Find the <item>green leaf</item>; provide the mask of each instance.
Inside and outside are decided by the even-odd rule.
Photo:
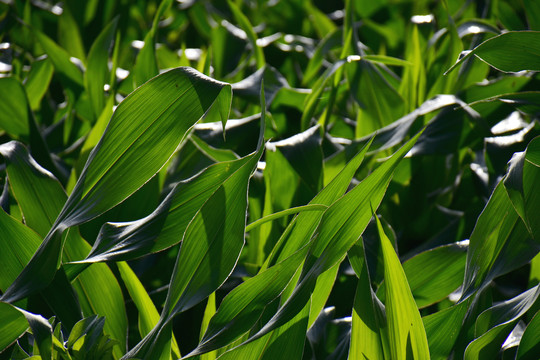
[[[39,350],[39,354],[41,359],[50,360],[52,359],[53,347],[53,330],[51,324],[43,317],[39,315],[26,311],[22,309],[18,309],[25,317],[31,329],[34,340],[34,348],[36,345]]]
[[[33,231],[2,210],[0,212],[0,225],[2,229],[0,233],[0,245],[3,250],[0,253],[0,262],[4,265],[2,274],[0,277],[0,290],[5,291],[17,277],[30,260],[33,254],[39,246],[41,242],[41,238]]]
[[[6,303],[0,302],[0,351],[4,350],[12,344],[25,333],[28,327],[28,322],[22,313],[11,305]]]
[[[242,344],[228,351],[218,358],[219,360],[252,359],[270,360],[282,357],[284,353],[292,358],[301,358],[306,336],[309,315],[310,303],[308,302],[291,320],[281,327],[252,342]]]
[[[88,55],[88,60],[87,69],[84,75],[85,85],[87,91],[92,105],[96,119],[102,112],[106,103],[104,87],[109,81],[108,56],[111,45],[115,37],[116,29],[118,22],[118,16],[108,25],[104,28],[93,44]]]
[[[216,101],[222,118],[227,118],[228,112],[227,103],[230,107],[231,91],[229,85],[209,78],[189,68],[178,68],[166,72],[154,78],[128,96],[117,108],[102,138],[90,155],[87,163],[74,189],[57,221],[57,225],[61,223],[68,226],[85,222],[103,213],[127,198],[157,173],[172,155],[188,131],[206,112]],[[130,171],[135,164],[138,171]],[[182,114],[181,121],[177,119],[178,114]]]
[[[540,71],[540,31],[509,31],[500,35],[488,39],[460,58],[445,74],[448,73],[468,58],[474,55],[496,69],[503,72],[517,72],[525,70]]]
[[[454,305],[450,307],[429,315],[422,318],[428,342],[431,359],[448,359],[460,332],[462,328],[464,320],[470,305],[471,301],[469,300]]]
[[[536,137],[529,144],[526,151],[525,159],[525,163],[523,167],[523,189],[525,218],[529,228],[536,242],[540,242],[540,212],[538,206],[540,200],[539,195],[540,169],[540,137]]]
[[[408,283],[418,308],[422,308],[432,304],[441,300],[457,289],[462,284],[466,259],[467,245],[462,243],[456,243],[438,247],[421,253],[406,261],[403,265],[403,269],[407,277]],[[377,294],[381,301],[385,301],[386,284],[384,281],[377,290]]]
[[[263,149],[261,142],[259,150],[248,156],[248,161],[217,188],[197,212],[186,229],[170,283],[168,295],[160,321],[151,333],[140,342],[136,347],[126,354],[126,358],[140,357],[151,358],[160,352],[169,330],[170,323],[175,315],[192,307],[210,295],[227,279],[236,263],[244,243],[245,216],[247,204],[247,192],[249,179],[255,170]]]
[[[171,6],[172,0],[162,0],[154,17],[151,29],[146,34],[144,38],[144,44],[137,57],[132,71],[134,76],[134,82],[135,86],[139,86],[158,74],[159,69],[158,68],[155,52],[156,32],[157,34],[160,19]]]
[[[226,119],[228,114],[225,104],[230,104],[231,90],[229,85],[211,79],[193,70],[185,68],[177,68],[161,74],[136,90],[119,105],[98,145],[93,150],[74,189],[44,241],[28,265],[18,278],[2,296],[2,301],[13,302],[41,289],[51,281],[59,264],[62,247],[62,234],[66,227],[77,225],[97,217],[127,198],[158,172],[173,154],[184,136],[217,100],[222,119]],[[178,122],[177,115],[182,113],[182,120]],[[132,171],[133,166],[137,166],[137,171]]]
[[[393,57],[384,55],[366,55],[362,56],[362,60],[389,65],[406,67],[408,66],[412,66],[413,64],[409,61]]]
[[[290,256],[309,242],[318,226],[323,214],[318,212],[301,212],[289,225],[272,250],[264,264],[263,269],[285,259]],[[319,204],[329,206],[343,195],[347,189],[357,170],[361,164],[372,142],[368,142],[343,168],[333,180],[310,201],[309,205]]]
[[[394,87],[388,82],[382,73],[384,70],[367,61],[358,61],[350,64],[347,68],[347,78],[354,96],[360,107],[357,118],[356,137],[364,136],[373,132],[380,128],[390,124],[401,117],[404,113],[404,100]]]
[[[410,113],[388,125],[379,129],[373,133],[354,140],[349,144],[335,152],[325,160],[325,183],[334,176],[335,172],[342,167],[345,162],[370,140],[373,139],[373,144],[370,153],[374,153],[388,149],[399,144],[406,139],[411,128],[417,121],[420,117],[441,109],[449,108],[453,105],[467,105],[453,95],[440,95],[426,101],[419,107]]]
[[[213,147],[209,145],[198,137],[191,133],[190,139],[197,148],[206,156],[216,162],[232,161],[237,159],[240,157],[231,150],[225,149],[220,149]]]
[[[258,275],[248,280],[233,290],[223,301],[216,315],[211,319],[208,329],[199,345],[190,356],[223,346],[237,338],[243,333],[250,329],[269,303],[281,293],[293,277],[305,256],[307,249],[306,245],[322,216],[319,212],[301,212],[291,223],[274,248]],[[307,206],[316,206],[311,203],[319,203],[330,204],[343,194],[364,157],[369,147],[369,143],[361,152],[356,155],[328,186],[323,189]]]
[[[272,302],[283,290],[291,280],[306,254],[308,249],[304,247],[288,258],[247,280],[230,292],[223,300],[217,312],[211,319],[207,329],[199,345],[187,357],[198,355],[227,345],[231,343],[248,330],[258,321],[266,306]]]
[[[540,311],[535,314],[535,315],[529,323],[523,334],[519,345],[518,350],[516,357],[517,360],[532,360],[536,358],[540,350],[540,343],[538,340],[540,337]]]
[[[29,100],[31,109],[35,110],[39,108],[42,99],[47,91],[51,81],[54,70],[54,68],[48,57],[45,57],[32,63],[30,71],[24,84],[28,100]]]
[[[314,288],[311,296],[310,307],[310,314],[308,323],[308,327],[312,328],[311,327],[320,315],[323,310],[324,309],[337,278],[341,262],[340,260],[339,262],[318,276],[316,284]]]
[[[238,171],[249,161],[249,156],[235,161],[219,163],[209,167],[194,177],[176,184],[154,212],[146,217],[132,222],[114,223],[107,223],[103,225],[91,251],[83,262],[88,263],[104,261],[123,260],[132,259],[143,256],[149,253],[157,252],[173,246],[181,241],[186,229],[198,211],[220,186]]]
[[[12,77],[4,77],[0,79],[0,129],[4,130],[11,135],[16,137],[27,136],[29,135],[29,117],[27,101],[25,92],[19,81]]]
[[[20,143],[12,142],[2,146],[0,152],[8,159],[7,169],[13,193],[17,199],[27,225],[43,237],[47,234],[67,198],[67,196],[58,181],[49,173],[38,165],[29,155],[26,149]],[[104,264],[96,264],[78,276],[73,282],[73,286],[78,296],[84,315],[89,316],[96,313],[106,317],[105,332],[119,342],[120,348],[114,349],[117,355],[121,354],[121,350],[125,345],[127,318],[121,289],[110,269]],[[76,229],[70,229],[65,239],[65,244],[63,254],[63,261],[74,261],[83,258],[90,249],[90,245],[83,240]],[[52,296],[44,294],[49,303],[53,302],[56,307],[67,308],[66,294],[55,301]],[[26,286],[42,286],[40,281],[46,281],[47,277],[39,273]],[[75,321],[71,323],[64,319],[58,314],[65,326],[69,329]],[[11,145],[10,152],[1,150]],[[60,289],[53,289],[53,294],[58,293]],[[76,321],[80,319],[80,310]],[[19,245],[24,248],[28,245]]]
[[[371,286],[369,273],[367,264],[365,260],[364,248],[360,245],[356,244],[349,250],[348,255],[352,266],[358,278],[358,283],[353,307],[351,335],[349,353],[349,358],[354,359],[381,359],[390,358],[386,317],[384,306],[376,296]]]
[[[532,240],[523,222],[515,210],[501,180],[494,190],[482,213],[477,220],[474,230],[470,237],[463,289],[462,299],[465,299],[486,286],[497,276],[508,272],[530,261],[538,252],[540,248],[537,242]]]
[[[340,60],[336,62],[329,68],[325,70],[314,85],[310,94],[306,98],[304,102],[304,110],[302,114],[301,124],[301,128],[305,130],[310,127],[310,124],[315,113],[318,104],[321,98],[321,95],[324,91],[327,84],[331,80],[333,75],[344,65],[351,62],[359,61],[360,57],[349,56],[345,59]]]
[[[369,206],[377,207],[381,202],[396,166],[410,149],[421,134],[419,133],[352,190],[336,201],[327,209],[323,215],[304,265],[300,279],[292,294],[280,308],[270,321],[265,324],[263,328],[248,340],[252,341],[259,338],[288,322],[292,318],[303,308],[308,301],[316,284],[317,277],[340,261],[347,252],[361,236],[371,217]]]
[[[77,90],[81,90],[84,84],[82,71],[70,60],[70,56],[66,51],[47,36],[33,27],[32,32],[39,42],[47,54],[54,66],[56,72],[59,73],[69,86]]]
[[[139,332],[142,337],[146,336],[154,327],[159,322],[159,314],[154,304],[139,279],[128,264],[124,262],[118,262],[117,266],[123,281],[138,311],[138,322]],[[172,341],[172,349],[176,357],[182,357],[175,338],[173,336]]]
[[[265,64],[264,52],[261,47],[257,45],[257,36],[248,18],[241,12],[239,8],[235,3],[230,0],[228,0],[228,4],[233,14],[236,21],[239,25],[246,33],[247,37],[254,52],[257,68],[262,68]]]
[[[498,304],[481,313],[476,322],[475,334],[477,338],[467,346],[465,353],[465,359],[478,359],[481,357],[495,358],[501,350],[502,345],[516,324],[519,318],[524,315],[527,311],[537,300],[540,293],[540,286],[537,286],[511,299]]]
[[[329,206],[318,204],[312,204],[308,205],[290,208],[270,215],[268,215],[251,223],[246,226],[246,233],[253,229],[263,224],[289,215],[307,211],[322,211],[326,210]]]
[[[415,359],[430,359],[429,350],[425,329],[415,302],[408,284],[407,278],[394,248],[386,235],[378,218],[376,217],[378,231],[381,240],[381,244],[384,261],[384,277],[386,285],[386,313],[388,325],[390,349],[391,358],[396,359],[405,359],[411,356]]]
[[[79,59],[84,63],[86,63],[86,56],[83,42],[79,28],[82,24],[78,24],[72,13],[70,3],[68,2],[63,6],[62,13],[58,20],[58,37],[59,43],[70,55]]]

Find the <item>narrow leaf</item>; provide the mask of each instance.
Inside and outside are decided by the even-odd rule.
[[[386,235],[378,218],[376,217],[378,231],[381,240],[381,244],[384,261],[384,277],[386,285],[386,311],[388,326],[391,358],[396,359],[405,359],[411,356],[415,359],[430,359],[429,350],[425,329],[421,319],[420,314],[409,287],[407,279],[395,250],[390,241]]]

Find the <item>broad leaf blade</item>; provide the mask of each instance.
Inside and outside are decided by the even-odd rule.
[[[457,304],[445,309],[429,315],[422,318],[424,325],[428,342],[431,359],[437,359],[442,360],[448,358],[453,348],[461,329],[471,301],[466,301]]]
[[[231,90],[229,85],[216,81],[188,68],[178,68],[166,72],[152,79],[129,95],[117,108],[101,140],[91,153],[88,161],[80,177],[57,222],[61,222],[69,226],[87,221],[103,213],[127,198],[156,174],[172,155],[188,131],[220,97],[220,103],[230,104]],[[223,118],[227,118],[228,108],[224,107],[219,109]],[[137,171],[132,171],[132,166],[136,166]]]
[[[209,167],[199,174],[185,181],[176,184],[168,195],[154,212],[145,218],[131,222],[119,223],[107,223],[103,225],[92,250],[84,262],[92,262],[133,259],[150,253],[157,252],[172,246],[180,242],[188,225],[200,208],[224,182],[244,165],[248,159],[244,158],[235,161],[219,163]]]
[[[500,35],[490,38],[459,59],[447,72],[448,73],[470,56],[474,55],[487,63],[491,66],[500,71],[507,72],[517,72],[525,70],[540,71],[540,31],[509,31]]]

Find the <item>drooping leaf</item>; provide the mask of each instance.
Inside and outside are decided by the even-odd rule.
[[[88,263],[92,262],[133,259],[144,255],[148,253],[160,251],[176,244],[181,241],[186,229],[195,215],[204,204],[223,183],[243,166],[249,159],[243,158],[230,162],[218,163],[206,169],[198,175],[183,182],[176,184],[168,195],[154,212],[145,218],[131,222],[121,223],[107,223],[103,225],[92,250],[84,261]]]
[[[480,356],[493,357],[497,355],[501,350],[501,346],[512,330],[520,317],[524,315],[529,308],[536,302],[540,293],[540,286],[537,286],[509,300],[498,304],[483,312],[477,319],[475,332],[477,337],[474,341],[470,343],[465,352],[465,359],[476,359]]]
[[[186,229],[177,259],[169,287],[166,302],[159,322],[149,334],[134,348],[126,354],[124,358],[150,358],[161,353],[170,335],[171,320],[179,313],[192,307],[213,293],[229,276],[237,261],[244,243],[245,216],[247,204],[247,194],[249,179],[255,170],[263,150],[262,135],[261,131],[258,150],[247,157],[247,161],[233,174],[220,185],[196,213]]]
[[[507,72],[516,72],[525,70],[540,71],[540,31],[509,31],[499,35],[488,39],[460,58],[446,73],[448,73],[468,58],[474,55],[491,66],[500,71]]]
[[[3,301],[13,302],[41,289],[51,281],[59,264],[62,247],[62,234],[65,228],[87,221],[101,214],[125,199],[152,177],[165,163],[175,150],[184,135],[214,102],[217,97],[222,96],[230,100],[230,86],[199,75],[194,71],[183,68],[178,68],[160,75],[135,91],[118,107],[103,137],[92,153],[72,193],[45,239],[28,265],[2,296]],[[183,114],[183,121],[176,121],[177,112]],[[137,163],[138,171],[133,173],[130,167]],[[205,97],[198,95],[201,91],[205,93]],[[221,111],[228,110],[220,106]]]
[[[128,96],[117,108],[102,138],[90,155],[87,163],[57,222],[69,226],[87,221],[111,208],[125,199],[150,179],[169,159],[187,132],[206,112],[215,103],[220,106],[219,110],[222,118],[227,118],[228,108],[224,105],[230,104],[230,85],[216,81],[188,68],[178,68],[166,72],[154,78]],[[137,172],[130,171],[133,164],[137,164]],[[180,113],[182,118],[177,118]]]

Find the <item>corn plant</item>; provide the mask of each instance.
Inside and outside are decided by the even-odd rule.
[[[537,359],[540,353],[540,136],[540,3],[533,1],[322,1],[318,0],[242,1],[66,1],[0,0],[0,359],[497,359]]]

